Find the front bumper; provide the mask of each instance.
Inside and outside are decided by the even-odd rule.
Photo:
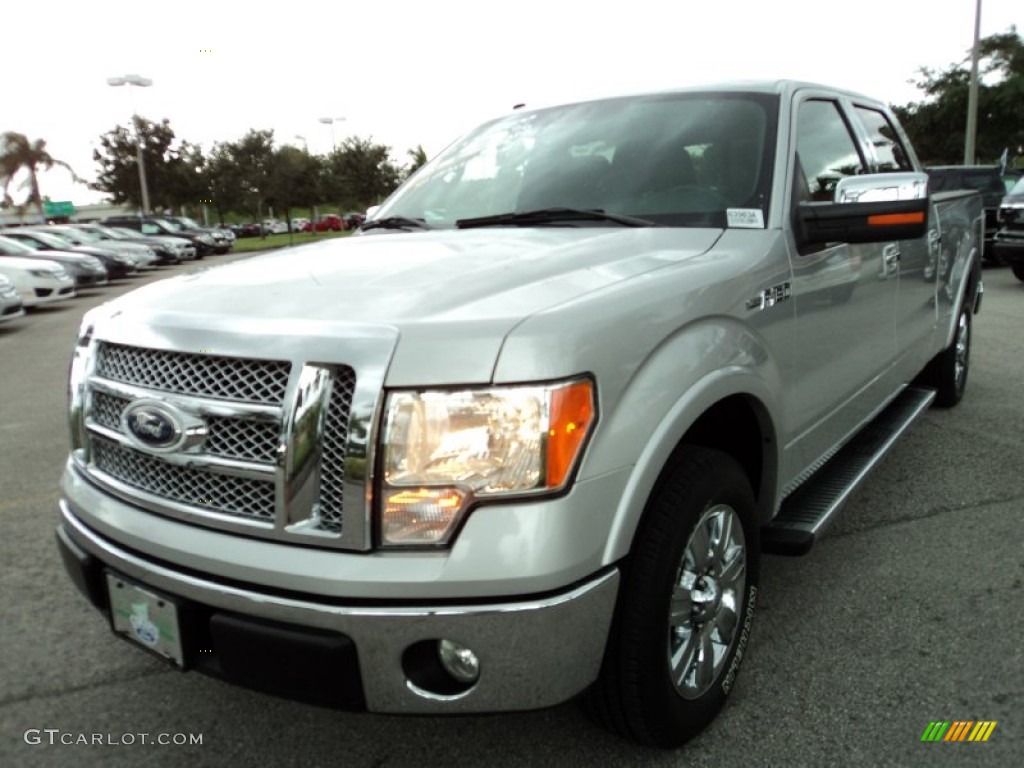
[[[344,601],[212,578],[134,554],[86,526],[63,499],[58,539],[70,576],[96,607],[107,612],[103,573],[108,569],[179,601],[190,620],[184,632],[186,667],[228,678],[231,682],[300,700],[385,713],[465,713],[532,709],[559,704],[585,689],[598,676],[616,599],[620,573],[613,567],[563,590],[538,596],[454,602],[424,601],[374,603],[368,600]],[[410,649],[444,638],[451,639],[471,649],[480,660],[480,678],[467,689],[451,696],[422,687]],[[252,658],[287,658],[290,674],[283,679],[278,663],[254,664]]]
[[[1024,229],[1018,228],[1010,229],[1005,227],[995,236],[994,247],[995,255],[1000,259],[1009,263],[1024,262]]]

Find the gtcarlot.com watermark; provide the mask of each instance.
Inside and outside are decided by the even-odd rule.
[[[139,744],[172,746],[203,745],[203,734],[181,733],[94,733],[74,732],[51,728],[38,729],[32,728],[25,731],[22,737],[25,743],[31,745],[84,745],[107,746],[130,746]]]

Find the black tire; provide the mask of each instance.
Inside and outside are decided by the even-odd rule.
[[[1011,267],[1012,271],[1016,278],[1024,282],[1024,262],[1012,262]]]
[[[684,445],[667,465],[650,499],[623,571],[618,603],[599,680],[588,690],[584,704],[589,714],[603,726],[644,744],[673,748],[692,738],[711,722],[724,705],[746,651],[755,606],[759,574],[759,541],[755,515],[755,499],[747,477],[738,463],[722,452]],[[707,553],[703,565],[690,555],[703,550]],[[709,665],[701,662],[703,648],[711,650]],[[679,679],[678,686],[672,677],[674,667]],[[725,532],[725,519],[733,526]]]
[[[945,408],[954,407],[961,401],[965,393],[969,371],[972,336],[972,316],[971,311],[973,304],[967,295],[957,320],[957,324],[951,344],[932,361],[929,382],[937,391],[935,405]]]

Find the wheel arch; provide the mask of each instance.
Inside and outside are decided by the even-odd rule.
[[[774,513],[779,463],[779,450],[771,397],[764,389],[765,383],[748,372],[718,371],[688,390],[661,422],[633,469],[619,503],[605,553],[605,562],[613,562],[627,555],[650,498],[655,491],[664,470],[679,452],[691,446],[718,450],[734,458],[746,473],[757,500],[757,524],[765,524]]]

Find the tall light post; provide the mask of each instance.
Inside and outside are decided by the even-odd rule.
[[[975,160],[975,153],[977,122],[978,85],[978,67],[980,36],[981,0],[977,0],[974,34],[971,59],[971,69],[969,85],[967,122],[965,139],[964,160],[964,165],[972,165]]]
[[[149,195],[145,171],[141,129],[138,125],[138,116],[136,112],[132,87],[150,87],[153,83],[152,79],[145,78],[137,74],[127,74],[123,76],[107,78],[108,86],[118,87],[128,85],[133,114],[133,121],[136,125],[137,160],[142,200],[142,213],[147,216],[150,211]]]
[[[308,145],[306,137],[296,134],[293,138],[300,140],[303,144],[304,150],[308,155]]]
[[[347,119],[344,117],[323,117],[318,119],[320,123],[330,125],[332,140],[332,151],[336,149],[336,142],[334,124],[337,122],[343,122]]]

